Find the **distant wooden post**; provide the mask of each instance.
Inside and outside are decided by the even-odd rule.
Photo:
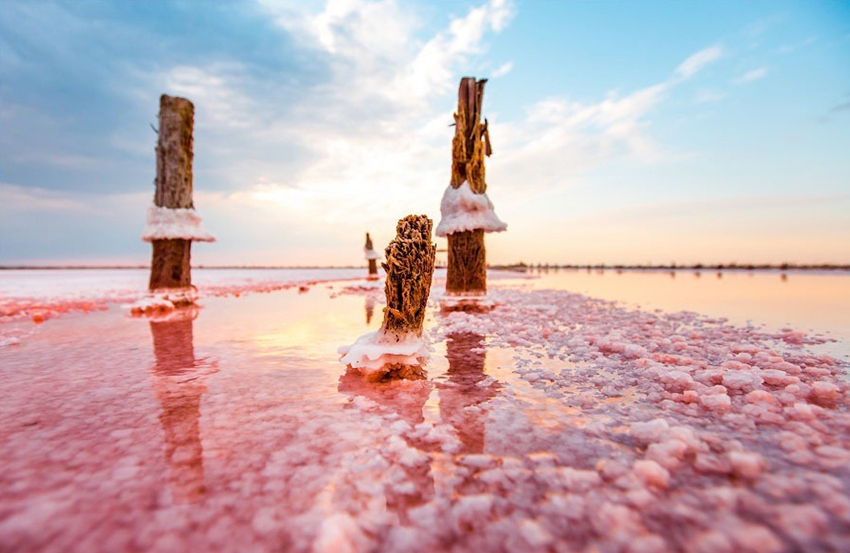
[[[457,111],[454,115],[455,123],[455,133],[452,144],[452,160],[451,187],[456,190],[466,182],[474,195],[485,195],[486,189],[484,157],[492,154],[487,121],[481,122],[481,116],[485,79],[476,81],[475,77],[463,77],[459,86]],[[448,260],[446,292],[460,294],[486,294],[486,252],[484,238],[485,231],[504,230],[504,225],[493,215],[493,221],[502,226],[491,228],[466,228],[462,230],[449,230],[446,236],[448,243]],[[493,209],[486,196],[480,204]]]
[[[154,207],[148,214],[148,225],[142,239],[152,242],[153,248],[149,286],[149,290],[188,289],[191,285],[191,244],[193,240],[214,241],[213,237],[200,229],[200,218],[194,213],[193,194],[193,138],[194,106],[188,99],[162,95],[160,101],[158,140],[156,151],[157,158],[156,187],[154,198]]]
[[[368,232],[366,234],[366,240],[364,248],[364,252],[368,263],[368,274],[370,279],[378,279],[377,261],[380,257],[374,250],[373,243]]]

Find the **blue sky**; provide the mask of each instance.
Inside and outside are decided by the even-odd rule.
[[[139,240],[153,192],[155,124],[160,93],[186,96],[195,103],[195,206],[219,241],[193,247],[195,264],[347,265],[361,263],[363,235],[368,229],[380,246],[390,240],[398,217],[423,212],[438,220],[440,198],[449,178],[451,121],[460,76],[489,77],[484,103],[495,151],[488,163],[488,192],[509,231],[487,236],[490,262],[633,263],[850,262],[850,2],[369,2],[356,0],[341,2],[61,2],[5,0],[0,5],[0,263],[147,263],[151,246]]]

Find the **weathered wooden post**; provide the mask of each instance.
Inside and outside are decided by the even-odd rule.
[[[367,231],[366,236],[366,240],[364,248],[364,254],[365,258],[368,262],[368,280],[374,280],[378,279],[377,262],[382,257],[374,249],[370,235]]]
[[[193,138],[194,106],[188,99],[162,95],[160,101],[158,140],[156,149],[157,163],[154,203],[148,210],[146,227],[142,239],[153,243],[149,291],[165,294],[174,305],[192,303],[191,284],[191,241],[215,241],[214,237],[201,228],[201,219],[195,211],[193,201]]]
[[[441,201],[441,221],[436,230],[437,235],[448,239],[448,267],[444,308],[473,307],[486,295],[486,256],[484,233],[504,231],[508,226],[495,215],[492,202],[487,198],[484,158],[492,154],[487,119],[481,124],[481,111],[486,78],[478,81],[473,77],[463,77],[460,83],[458,97],[458,111],[454,114],[455,124],[455,133],[452,144],[452,169],[450,185],[446,190]]]
[[[396,236],[386,248],[386,262],[381,264],[386,273],[385,292],[387,305],[384,309],[384,318],[380,330],[362,336],[353,345],[340,348],[341,362],[359,371],[370,380],[397,378],[423,378],[422,363],[428,356],[422,336],[424,319],[433,275],[436,247],[431,241],[432,221],[425,215],[409,215],[398,222]]]

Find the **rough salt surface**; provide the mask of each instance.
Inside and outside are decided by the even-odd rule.
[[[467,181],[456,189],[449,185],[445,191],[441,203],[441,220],[434,232],[440,237],[459,232],[482,229],[486,232],[500,232],[506,230],[507,224],[501,221],[495,213],[493,204],[486,194],[475,194],[471,189]]]
[[[161,207],[153,205],[148,208],[146,226],[142,235],[142,240],[147,242],[164,239],[179,239],[208,242],[215,242],[215,237],[203,228],[201,218],[194,209],[176,209]]]
[[[313,287],[304,295],[295,286],[264,295],[207,297],[197,318],[163,322],[126,318],[117,310],[53,319],[16,347],[4,349],[0,372],[0,548],[4,551],[617,551],[850,551],[850,424],[847,364],[799,341],[686,313],[645,312],[567,292],[511,289],[510,281],[488,287],[498,306],[487,314],[432,312],[425,324],[434,347],[427,380],[371,384],[340,368],[335,347],[372,326],[362,320],[376,291],[345,284]]]

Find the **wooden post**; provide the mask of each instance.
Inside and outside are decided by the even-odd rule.
[[[193,134],[194,106],[188,99],[161,95],[160,102],[158,142],[156,149],[157,163],[156,187],[154,202],[157,207],[173,209],[193,209]],[[149,287],[151,291],[163,289],[186,288],[191,287],[191,239],[160,239],[152,241],[153,249]]]
[[[370,252],[374,252],[373,244],[369,233],[367,231],[366,236],[366,242],[364,248],[368,259],[368,272],[369,276],[377,278],[378,274],[377,269],[377,259],[368,257]]]
[[[464,77],[460,83],[458,97],[458,111],[454,114],[455,124],[455,134],[452,144],[452,164],[451,185],[455,190],[467,181],[474,194],[484,194],[486,190],[484,158],[492,153],[490,144],[487,119],[481,124],[481,109],[486,78],[478,81],[473,77]],[[478,229],[448,234],[448,261],[446,291],[452,293],[486,293],[486,253],[483,229]]]
[[[416,216],[410,215],[398,222],[396,236],[386,248],[386,262],[381,264],[386,272],[385,290],[387,305],[385,309],[382,330],[402,335],[413,333],[421,335],[433,275],[436,247],[431,241],[432,221],[425,215]]]

